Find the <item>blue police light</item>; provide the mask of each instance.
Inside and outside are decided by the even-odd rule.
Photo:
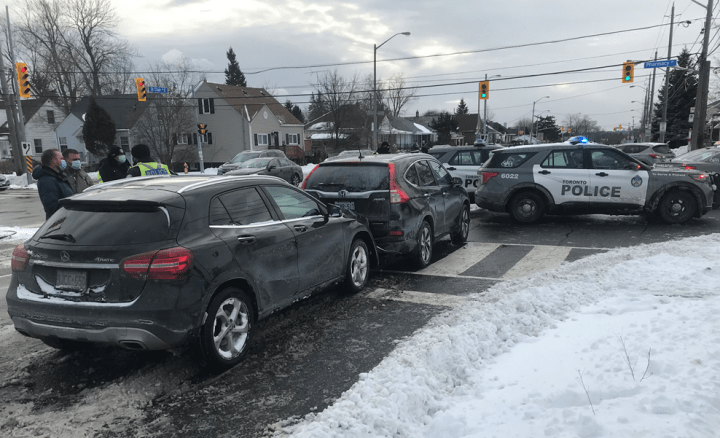
[[[576,137],[571,137],[567,142],[574,145],[579,144],[585,144],[589,143],[589,141],[586,137],[582,136],[574,136]]]

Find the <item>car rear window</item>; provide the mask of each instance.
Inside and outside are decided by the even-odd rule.
[[[653,150],[658,153],[667,154],[671,153],[671,149],[666,145],[661,145],[653,147]]]
[[[536,154],[536,152],[513,152],[510,151],[506,152],[498,152],[494,153],[490,160],[488,168],[516,168],[522,165],[523,163]]]
[[[133,209],[124,208],[120,209],[105,208],[94,206],[74,206],[61,208],[39,229],[34,238],[43,242],[56,242],[66,244],[94,246],[104,246],[129,245],[164,241],[174,237],[170,227],[170,214],[166,208],[154,207],[145,207]]]
[[[389,170],[387,165],[371,165],[349,164],[342,163],[338,165],[328,165],[320,166],[309,176],[305,187],[306,189],[330,192],[345,190],[349,192],[362,192],[382,190],[389,190]]]

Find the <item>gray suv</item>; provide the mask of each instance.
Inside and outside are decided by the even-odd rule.
[[[700,217],[712,209],[714,188],[707,174],[697,170],[675,169],[653,169],[613,147],[589,143],[564,143],[513,147],[496,151],[488,162],[478,170],[479,184],[475,194],[475,204],[490,211],[507,212],[518,222],[527,223],[537,222],[544,214],[589,214],[593,213],[625,215],[657,213],[667,223],[683,223],[694,217]]]
[[[630,143],[614,146],[618,149],[646,164],[651,166],[658,162],[668,161],[676,157],[667,144],[661,143]]]
[[[225,163],[218,168],[218,175],[222,175],[228,172],[239,169],[244,162],[253,158],[274,157],[286,158],[285,153],[279,150],[264,150],[260,151],[244,151],[239,153],[228,162]]]

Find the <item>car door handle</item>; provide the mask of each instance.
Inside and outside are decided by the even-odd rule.
[[[599,172],[601,173],[596,173],[596,176],[605,177],[610,175],[604,172]]]
[[[256,241],[256,237],[254,236],[240,236],[236,239],[241,243],[252,243]]]
[[[457,169],[454,167],[448,167],[447,170],[451,170],[453,171]]]
[[[303,225],[296,225],[295,224],[294,229],[299,232],[303,232],[307,231],[307,226]]]
[[[551,173],[551,172],[546,170],[543,170],[538,172],[540,174],[546,175]]]
[[[429,198],[430,196],[430,194],[426,193],[424,193],[423,196],[425,198]]]

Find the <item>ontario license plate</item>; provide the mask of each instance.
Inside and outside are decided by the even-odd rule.
[[[63,290],[84,291],[87,287],[87,271],[65,270],[58,270],[57,273],[55,288]]]
[[[341,208],[343,208],[349,210],[354,210],[355,208],[354,202],[335,202],[335,206],[336,205]]]

